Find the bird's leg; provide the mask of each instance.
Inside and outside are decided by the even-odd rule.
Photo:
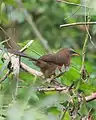
[[[69,70],[69,67],[67,65],[65,68],[64,63],[62,66],[58,66],[55,70],[55,74],[57,74],[55,76],[51,77],[50,82],[51,82],[60,86],[63,86],[59,84],[61,83],[57,81],[56,82],[56,78],[58,78],[64,74],[65,72]]]
[[[61,74],[60,74],[56,76],[52,76],[50,80],[50,84],[52,84],[56,86],[62,87],[62,84],[58,81],[55,79],[61,76]]]
[[[63,75],[64,73],[65,71],[66,73],[66,68],[63,64],[62,66],[58,66],[55,70],[55,77],[52,79],[55,79]]]
[[[46,81],[45,80],[44,84],[47,83],[50,85],[52,84],[58,86],[62,86],[61,83],[56,80],[56,78],[58,78],[64,74],[64,72],[68,71],[69,67],[66,66],[66,68],[63,64],[62,66],[54,66],[56,67],[52,70],[54,70],[54,74],[52,75],[51,76],[51,77],[46,79],[45,77]],[[44,75],[47,75],[49,70],[51,71],[51,69],[47,69],[45,72],[46,74]]]
[[[59,87],[57,86],[62,87],[61,83],[56,80],[56,78],[54,79],[55,76],[53,75],[52,74],[51,78],[47,78],[45,82],[44,80],[44,84],[47,84],[48,87]]]
[[[45,82],[49,83],[50,84],[54,78],[54,75],[52,75],[51,78],[47,78]]]
[[[63,87],[63,85],[55,79],[54,78],[51,82],[51,84],[55,86],[56,87]]]

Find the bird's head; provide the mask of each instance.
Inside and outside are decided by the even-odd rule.
[[[79,56],[81,55],[73,50],[74,49],[68,48],[64,48],[60,50],[57,54],[59,53],[60,54],[66,56],[71,56],[69,57],[75,56]]]
[[[80,56],[80,54],[76,52],[72,49],[70,49],[72,48],[68,49],[68,51],[71,57],[72,56]]]

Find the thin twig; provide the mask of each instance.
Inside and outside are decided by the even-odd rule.
[[[96,44],[93,42],[91,36],[90,39],[89,39],[91,43],[94,47],[95,48],[96,48]]]
[[[34,75],[43,75],[37,71],[29,67],[23,63],[20,64],[24,70],[26,70],[28,72]],[[12,72],[9,70],[7,72],[5,76],[3,76],[3,78],[0,79],[0,83],[2,83],[8,76]],[[27,45],[26,45],[20,50],[21,52],[23,51],[26,49],[32,44],[33,40],[30,41]],[[9,59],[10,57],[9,57],[11,55],[12,58],[12,55],[10,53],[5,53],[4,56],[5,59]],[[16,88],[17,88],[17,85],[16,85]],[[0,51],[2,51],[1,49]],[[18,84],[18,83],[17,84]],[[17,91],[17,90],[16,90]],[[17,92],[16,93],[17,93]]]
[[[29,73],[33,75],[41,77],[43,75],[42,72],[40,72],[36,70],[29,67],[29,66],[22,62],[20,62],[20,67]],[[13,56],[12,54],[8,53],[4,53],[3,58],[7,60],[9,60],[10,57]],[[0,50],[0,54],[2,51],[3,50]]]
[[[0,28],[8,38],[1,42],[1,44],[2,44],[9,41],[11,39],[5,30],[0,26]]]
[[[68,87],[52,87],[50,88],[37,88],[37,91],[41,92],[44,91],[42,92],[54,91],[68,91]]]
[[[94,46],[94,48],[96,48],[96,46],[95,43],[92,41],[92,38],[90,33],[88,27],[85,25],[86,30],[89,37],[89,39],[91,43]],[[86,22],[86,17],[87,15],[86,15],[86,8],[85,8],[85,22]],[[85,5],[86,5],[86,1],[85,1]],[[89,15],[88,15],[88,18],[89,18]],[[90,18],[88,22],[90,21]],[[88,14],[89,14],[89,13]]]
[[[0,83],[2,83],[8,76],[11,72],[9,69],[4,76],[0,79]]]
[[[0,26],[0,28],[9,39],[10,39],[10,38],[6,31]]]
[[[60,91],[61,93],[61,91],[68,92],[69,91],[68,87],[52,87],[50,88],[36,88],[37,91],[42,92],[56,91]],[[85,97],[86,102],[89,102],[96,99],[96,91],[95,93],[91,93],[93,94]],[[82,99],[83,99],[83,98],[82,97]]]
[[[95,93],[91,93],[93,94],[85,97],[86,102],[89,102],[96,99],[96,91]]]
[[[36,70],[31,68],[22,62],[20,64],[22,69],[23,69],[29,73],[36,76],[41,77],[43,74],[40,72]]]
[[[63,19],[65,20],[71,17],[72,16],[74,16],[81,7],[80,7],[75,10],[77,11],[72,12],[71,15],[70,15]]]
[[[31,40],[19,51],[21,52],[25,51],[33,42],[35,40]]]
[[[3,44],[6,42],[7,42],[11,39],[9,38],[7,39],[6,39],[1,42],[0,43]]]
[[[20,63],[19,62],[20,62],[18,59],[20,58],[16,58],[14,59],[13,57],[15,56],[11,56],[14,60],[16,59],[16,62],[15,63],[17,63],[15,64],[13,63],[13,67],[14,69],[13,68],[14,78],[16,80],[16,89],[15,89],[15,96],[17,95],[18,92],[18,77],[19,77],[19,71],[18,71],[19,69],[18,69],[20,67]],[[27,49],[32,44],[33,40],[31,40],[30,42],[27,43],[27,45],[26,45],[20,50],[21,53],[23,51]],[[6,77],[4,76],[5,79],[2,79],[2,81],[1,82],[3,82],[6,78],[7,77],[7,74],[6,74]],[[16,55],[15,55],[16,56]],[[10,58],[10,57],[9,58]],[[11,61],[12,62],[12,61]],[[14,61],[13,62],[14,62]],[[15,65],[15,66],[14,66]]]
[[[88,8],[90,7],[86,6],[85,6],[81,4],[78,4],[70,2],[63,0],[56,0],[57,2],[61,2],[66,4],[71,5],[83,7],[86,8],[84,7]]]
[[[89,35],[89,32],[87,27],[85,23],[85,25],[87,33],[85,39],[83,46],[82,53],[82,64],[80,72],[81,72],[81,76],[85,81],[86,79],[87,75],[86,77],[87,74],[85,66],[85,57],[87,44]],[[86,14],[86,8],[85,10],[85,16]],[[85,17],[85,21],[86,23],[86,15]],[[90,20],[91,19],[88,19],[88,23]]]
[[[64,24],[60,25],[60,28],[65,27],[70,27],[78,25],[96,25],[96,22],[78,22],[76,23]]]
[[[70,103],[71,102],[68,102],[66,108],[63,112],[63,114],[60,120],[64,120],[65,115],[69,107]]]
[[[21,68],[28,72],[29,73],[34,75],[37,76],[41,77],[43,74],[40,72],[36,70],[31,68],[22,62],[20,62],[20,64]],[[20,50],[20,52],[25,51],[33,42],[33,40],[32,40]]]
[[[83,47],[82,52],[82,65],[81,70],[84,68],[85,64],[85,57],[86,49],[88,38],[88,34],[86,34],[86,36]]]

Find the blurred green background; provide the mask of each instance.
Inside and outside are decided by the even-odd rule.
[[[43,81],[39,78],[28,73],[20,69],[19,82],[18,95],[14,99],[14,93],[15,87],[13,77],[13,75],[9,75],[1,85],[0,83],[0,120],[50,120],[73,120],[72,116],[76,118],[73,119],[79,120],[86,116],[88,117],[89,113],[91,114],[92,120],[96,120],[96,100],[87,103],[83,100],[79,106],[78,95],[82,96],[86,96],[92,94],[90,93],[96,92],[96,24],[87,26],[91,37],[91,40],[89,36],[86,48],[86,54],[85,65],[89,76],[86,81],[82,80],[80,73],[82,63],[82,50],[86,35],[87,34],[85,25],[82,25],[70,27],[64,27],[60,28],[60,24],[66,24],[80,22],[84,22],[88,18],[92,21],[96,21],[96,0],[89,1],[91,0],[84,1],[86,0],[66,0],[62,2],[58,2],[55,0],[22,0],[22,2],[19,0],[0,0],[0,49],[2,48],[3,52],[0,56],[2,59],[2,54],[6,52],[6,48],[20,49],[17,45],[18,44],[21,48],[27,44],[31,40],[35,40],[32,44],[26,51],[27,54],[33,57],[38,58],[43,55],[50,51],[52,52],[56,51],[61,48],[72,48],[76,51],[81,54],[81,56],[71,60],[71,67],[69,71],[65,73],[62,77],[58,79],[64,86],[70,86],[74,81],[74,89],[72,93],[68,92],[63,94],[58,92],[37,92],[34,88],[41,86],[46,86]],[[0,59],[0,79],[4,76],[7,70],[7,60],[3,63]],[[22,58],[22,61],[29,66],[39,71],[39,68],[37,67],[30,61],[28,59]],[[8,37],[12,38],[7,42],[3,42],[8,39]],[[64,117],[62,117],[65,109],[66,111]],[[67,3],[74,3],[76,5],[70,4]],[[70,103],[70,99],[72,99],[72,103]],[[66,108],[69,103],[67,110]],[[81,4],[82,6],[77,5]]]

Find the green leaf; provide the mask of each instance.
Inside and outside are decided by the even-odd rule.
[[[67,110],[63,118],[61,119],[64,120],[71,120],[71,117],[68,111]]]
[[[55,93],[51,92],[53,93],[48,95],[44,98],[43,99],[40,103],[39,102],[41,109],[42,107],[45,108],[49,108],[53,106],[57,107],[59,110],[59,104],[62,103],[66,102],[66,101],[70,100],[70,95],[67,93],[62,92],[62,94],[61,94],[54,92]]]
[[[88,115],[88,111],[87,107],[85,103],[82,103],[80,106],[80,108],[79,112],[81,116],[85,116]]]
[[[55,75],[59,75],[60,73],[60,71],[58,67],[55,69]]]
[[[94,86],[83,82],[83,84],[82,82],[79,88],[79,89],[88,94],[89,94],[96,91],[96,87]]]
[[[28,52],[28,56],[29,55],[36,58],[40,57],[41,55],[45,53],[45,49],[43,48],[41,43],[37,40],[34,40],[32,44],[26,51],[27,54]],[[21,43],[18,44],[22,47],[23,47],[31,40],[26,40],[25,42]]]
[[[68,85],[69,86],[70,85],[76,80],[80,78],[80,73],[78,73],[78,71],[76,69],[70,68],[70,70],[64,73],[64,75],[62,77],[62,83]]]

